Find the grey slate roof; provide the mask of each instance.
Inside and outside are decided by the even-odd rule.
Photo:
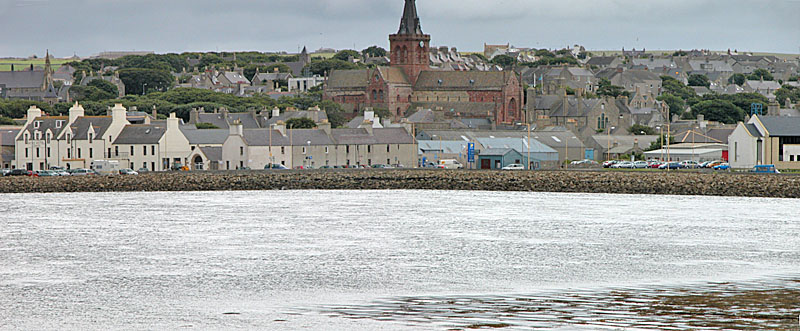
[[[267,126],[277,123],[277,121],[283,121],[285,122],[293,118],[308,118],[312,120],[317,123],[328,119],[326,111],[312,111],[306,110],[304,111],[289,111],[283,112],[277,116],[273,117],[266,121]]]
[[[229,134],[229,129],[198,129],[193,125],[185,125],[180,127],[181,131],[188,140],[190,145],[223,145]]]
[[[369,83],[369,77],[368,70],[335,70],[331,72],[327,82],[327,87],[333,89],[357,89],[362,90],[366,88]]]
[[[241,120],[244,129],[250,129],[259,128],[258,122],[254,119],[250,113],[228,113],[227,118],[223,118],[223,113],[198,113],[198,123],[210,123],[220,128],[227,129],[229,128],[229,124],[236,120]]]
[[[126,125],[123,129],[113,144],[157,144],[166,132],[166,127],[155,125]]]
[[[597,57],[592,57],[587,63],[588,65],[605,66],[611,65],[612,63],[616,58],[615,56],[595,56]]]
[[[496,105],[494,102],[412,102],[410,109],[418,109],[418,107],[422,107],[424,109],[438,110],[439,108],[446,112],[461,114],[463,116],[488,116],[494,113]]]
[[[373,134],[375,138],[377,143],[382,144],[410,144],[414,142],[413,137],[403,128],[378,128],[373,130]]]
[[[500,90],[504,87],[509,74],[507,72],[485,71],[423,71],[420,74],[413,88],[421,90]]]
[[[758,118],[765,127],[770,136],[800,136],[800,118],[794,117],[765,116],[758,116]]]
[[[15,138],[21,129],[17,128],[16,129],[0,128],[0,146],[15,146]]]
[[[45,72],[41,70],[35,70],[33,71],[0,71],[0,84],[5,84],[7,88],[41,88],[44,82]]]
[[[338,142],[338,144],[350,145],[357,144],[374,144],[378,143],[376,137],[369,135],[366,129],[362,128],[355,129],[336,129],[331,131],[331,135],[333,136],[334,140]],[[374,131],[380,129],[373,129],[373,133]]]
[[[264,81],[287,80],[293,76],[289,73],[258,73],[253,77],[252,81],[256,84],[260,83]]]
[[[753,137],[762,137],[761,133],[758,130],[755,124],[744,124],[745,127]]]
[[[73,139],[84,140],[88,139],[88,130],[90,125],[94,128],[95,138],[102,137],[111,124],[112,120],[112,116],[86,116],[77,118],[71,126],[74,135]]]
[[[32,139],[34,136],[34,132],[38,131],[42,132],[42,137],[44,137],[45,132],[49,129],[53,134],[52,139],[54,139],[65,129],[67,125],[68,117],[64,116],[52,117],[54,116],[41,116],[43,117],[38,117],[32,122],[26,126],[21,129],[24,132],[28,132],[29,136]],[[56,127],[58,121],[63,121],[61,127],[59,128]],[[35,128],[35,121],[40,123],[38,128]],[[24,140],[24,138],[21,134],[18,140]]]
[[[244,139],[249,146],[289,146],[289,137],[287,131],[287,136],[282,136],[280,132],[276,130],[260,129],[245,129],[243,132]]]
[[[490,148],[484,150],[480,152],[479,156],[505,156],[506,154],[514,152],[514,150],[510,148]]]
[[[221,161],[222,159],[222,147],[200,147],[200,149],[207,159],[211,161]]]

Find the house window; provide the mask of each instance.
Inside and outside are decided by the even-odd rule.
[[[35,131],[35,140],[41,140],[41,132],[37,131],[36,133]]]
[[[29,136],[27,132],[24,135],[24,143],[27,144],[28,144],[28,142]]]
[[[38,148],[36,148],[36,158],[39,158],[40,156],[40,149]]]
[[[91,148],[89,148],[89,157],[90,159],[93,158],[93,149]]]
[[[72,158],[71,148],[68,148],[67,151],[67,158],[70,159]],[[26,157],[27,155],[27,148],[26,150]]]
[[[115,156],[119,156],[119,147],[117,146],[114,147],[115,151]]]
[[[370,153],[371,153],[371,145],[366,146],[368,147],[368,148],[367,152]]]
[[[226,170],[230,170],[230,161],[226,161]]]
[[[152,145],[151,148],[151,155],[155,155],[154,156],[156,155],[155,150],[155,145]]]
[[[391,145],[387,144],[387,147],[386,150],[388,154],[390,151],[390,146]]]
[[[112,142],[112,137],[111,134],[108,138],[109,142]]]
[[[79,147],[77,150],[77,157],[78,159],[82,158],[82,156],[81,150]]]
[[[349,155],[350,151],[350,146],[348,145],[346,145],[346,153],[348,153]]]
[[[143,156],[147,156],[147,146],[143,146]]]
[[[130,156],[134,156],[135,152],[134,154],[134,146],[130,146]],[[146,149],[145,150],[146,152]]]
[[[40,127],[41,121],[35,121],[34,124],[34,128],[38,129]]]
[[[241,145],[240,148],[240,155],[244,155],[244,149]]]
[[[306,152],[306,147],[302,147],[302,154],[306,154],[307,150]]]
[[[281,149],[281,154],[285,154],[285,147],[282,146]]]
[[[28,158],[29,157],[29,153],[28,148],[25,148],[25,158]]]
[[[46,135],[46,142],[49,143],[51,142],[51,134],[48,132]]]
[[[62,120],[57,120],[55,123],[55,127],[57,128],[61,128],[63,124],[64,121]]]
[[[106,158],[107,157],[111,157],[112,154],[110,146],[107,150]]]
[[[93,133],[89,133],[88,136],[88,142],[91,143],[92,143],[94,135],[93,137]]]
[[[51,149],[49,146],[46,150],[46,155],[48,158],[51,157]]]
[[[329,152],[329,147],[326,146],[325,149],[325,154],[328,154]]]
[[[71,142],[71,135],[69,134],[66,135],[67,144],[70,144]],[[26,138],[27,140],[27,137]]]

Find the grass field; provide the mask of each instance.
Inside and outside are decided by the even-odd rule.
[[[11,71],[11,64],[14,64],[16,71],[20,71],[32,64],[35,66],[44,66],[45,62],[44,58],[40,59],[0,59],[0,71]],[[65,59],[51,59],[51,63],[54,70],[58,68],[61,64],[72,61]]]

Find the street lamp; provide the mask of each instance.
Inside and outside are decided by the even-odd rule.
[[[660,156],[660,160],[663,161],[663,150],[664,146],[663,137],[662,127],[660,126],[658,126],[655,128],[659,130],[660,148],[661,155]]]
[[[607,129],[607,161],[610,161],[610,132],[616,128],[612,126],[610,129]]]
[[[530,142],[531,130],[531,124],[526,122],[528,131],[527,144],[527,161],[528,165],[527,166],[528,170],[531,170],[530,164],[531,166],[530,153],[531,146]]]
[[[143,83],[142,94],[143,95],[145,95],[147,83]]]

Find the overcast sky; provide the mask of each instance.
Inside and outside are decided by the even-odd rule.
[[[0,31],[4,31],[0,47],[0,57],[42,55],[48,47],[57,57],[89,56],[102,51],[121,50],[149,50],[159,52],[254,50],[296,52],[306,44],[311,51],[321,47],[362,49],[375,44],[388,49],[388,34],[397,32],[404,0],[0,0]],[[558,48],[574,44],[583,45],[592,50],[641,49],[729,49],[800,54],[800,0],[417,0],[424,33],[432,34],[432,45],[456,47],[463,51],[480,51],[484,43],[511,44],[519,47]]]

